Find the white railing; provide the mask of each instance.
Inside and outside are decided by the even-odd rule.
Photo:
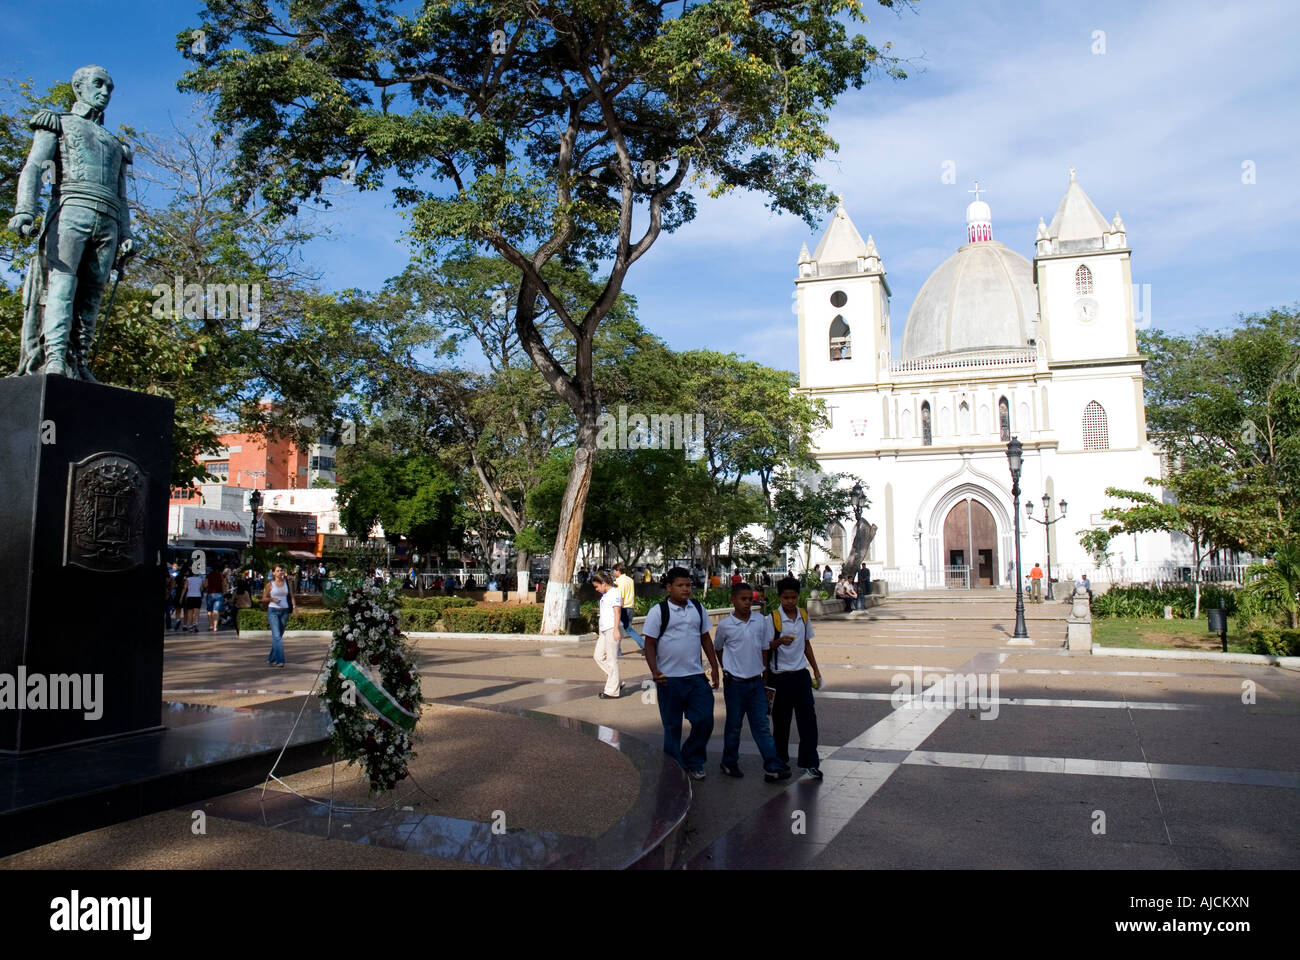
[[[1190,564],[1156,563],[1125,563],[1100,567],[1067,565],[1059,567],[1053,563],[1052,576],[1060,582],[1072,582],[1077,579],[1080,573],[1086,573],[1092,582],[1118,585],[1139,584],[1163,585],[1194,582],[1194,567]],[[1215,565],[1203,567],[1201,579],[1203,583],[1244,583],[1247,564]]]
[[[1003,351],[978,351],[965,354],[949,355],[906,361],[895,361],[890,364],[890,373],[902,373],[994,367],[1016,366],[1036,363],[1038,357],[1036,345],[1017,350]]]
[[[892,592],[926,589],[925,572],[919,568],[915,569],[885,569],[880,576],[884,579]]]
[[[943,570],[943,586],[950,589],[968,589],[970,585],[970,565],[944,565]]]

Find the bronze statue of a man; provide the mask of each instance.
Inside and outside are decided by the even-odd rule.
[[[29,122],[35,137],[20,177],[15,212],[8,229],[30,237],[39,210],[42,183],[51,183],[51,198],[40,239],[38,254],[29,265],[23,294],[24,318],[19,374],[55,374],[93,381],[88,365],[102,294],[112,271],[133,249],[126,190],[127,168],[132,159],[129,147],[102,125],[114,84],[103,67],[91,65],[76,70],[71,81],[77,99],[70,113],[38,112]]]

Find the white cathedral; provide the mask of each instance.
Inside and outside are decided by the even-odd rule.
[[[815,438],[815,455],[823,471],[853,473],[863,480],[870,502],[863,516],[878,527],[867,557],[873,575],[899,587],[1014,586],[1014,523],[1007,443],[1014,436],[1023,444],[1020,529],[1023,573],[1050,560],[1054,576],[1072,578],[1082,571],[1097,579],[1147,579],[1143,572],[1187,562],[1168,534],[1124,535],[1112,541],[1110,568],[1095,569],[1077,531],[1101,525],[1107,486],[1145,490],[1144,477],[1161,477],[1161,457],[1146,436],[1142,370],[1145,359],[1137,350],[1130,249],[1120,214],[1108,221],[1087,196],[1070,169],[1068,187],[1050,223],[1039,222],[1032,262],[994,239],[990,207],[977,196],[966,210],[966,241],[927,278],[908,314],[898,359],[893,356],[889,288],[884,262],[870,234],[865,242],[841,204],[813,253],[802,247],[796,281],[800,392],[825,402],[831,425]],[[852,542],[853,521],[829,530],[829,548],[813,558],[839,566]],[[1054,520],[1065,506],[1065,519],[1045,530],[1044,499]]]

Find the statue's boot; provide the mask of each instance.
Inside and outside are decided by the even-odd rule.
[[[92,374],[89,367],[90,346],[93,342],[96,323],[94,313],[89,318],[81,320],[78,325],[76,341],[69,351],[69,359],[73,375],[82,380],[93,383],[99,382]]]

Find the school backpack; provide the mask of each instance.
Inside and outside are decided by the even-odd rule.
[[[781,615],[782,611],[782,607],[778,604],[772,615],[772,619],[774,626],[774,638],[781,636],[782,624]],[[771,669],[775,671],[777,667],[778,657],[780,646],[771,649]],[[809,622],[808,614],[806,608],[797,608],[797,612],[806,626]]]
[[[669,621],[669,602],[666,598],[657,605],[660,613],[661,620],[659,637],[662,637]],[[701,603],[692,596],[690,600],[700,617],[701,634],[709,629],[710,622]]]

